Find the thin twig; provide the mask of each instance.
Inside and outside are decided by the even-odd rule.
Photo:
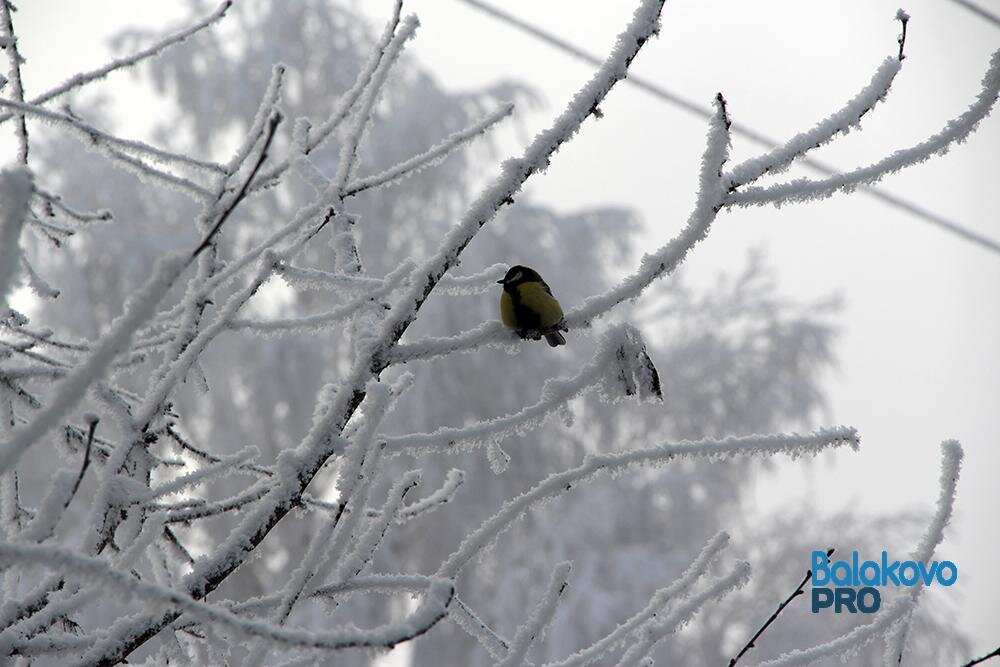
[[[185,40],[223,17],[232,4],[232,0],[227,0],[211,14],[199,22],[183,30],[171,34],[150,46],[129,56],[114,60],[97,69],[76,74],[58,86],[47,91],[33,98],[29,103],[39,105],[64,94],[74,89],[105,77],[112,72],[125,67],[133,66],[144,60],[157,55],[168,48]],[[0,125],[15,115],[11,113],[0,115]]]
[[[268,151],[273,140],[277,127],[283,118],[280,112],[275,112],[269,119],[267,132],[263,147],[255,164],[240,189],[214,225],[209,231],[201,243],[194,250],[191,255],[192,259],[202,252],[211,243],[212,239],[232,212],[244,198],[251,182],[268,156]]]
[[[99,419],[95,416],[87,416],[88,431],[83,460],[82,465],[71,492],[69,498],[72,499],[76,493],[89,466],[94,437],[96,429]]]
[[[995,650],[988,654],[964,664],[962,667],[972,667],[975,665],[982,663],[995,657],[1000,657],[1000,647],[995,649]]]
[[[910,17],[903,9],[899,9],[896,14],[896,19],[901,22],[902,32],[897,41],[899,45],[898,59],[900,62],[905,59],[904,51],[904,47],[906,39],[907,25]]]
[[[2,21],[2,28],[6,36],[6,41],[2,48],[6,49],[10,65],[9,72],[13,95],[16,100],[21,102],[25,101],[20,67],[22,60],[17,47],[17,39],[14,31],[11,14],[13,9],[9,0],[0,0],[0,21]],[[18,159],[22,164],[27,165],[29,149],[28,135],[24,113],[15,113],[17,120],[16,131],[19,143]]]
[[[737,663],[750,649],[755,647],[755,643],[764,632],[777,618],[782,612],[795,598],[804,593],[804,588],[806,584],[812,577],[813,571],[810,569],[792,594],[787,597],[777,608],[776,610],[756,632],[736,656],[731,659],[729,663],[729,667],[734,667]],[[826,555],[828,559],[834,553],[835,548],[828,548]]]

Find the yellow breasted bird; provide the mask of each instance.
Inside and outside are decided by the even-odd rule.
[[[535,339],[543,335],[549,345],[553,347],[566,344],[566,340],[558,330],[558,325],[563,321],[563,312],[559,303],[553,296],[550,288],[536,271],[525,266],[517,265],[510,268],[503,279],[496,282],[503,285],[500,301],[501,319],[504,325],[515,330],[522,338],[531,337]]]

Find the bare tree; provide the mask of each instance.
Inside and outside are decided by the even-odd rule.
[[[383,650],[433,632],[446,617],[476,640],[497,665],[523,664],[574,582],[569,562],[559,562],[509,640],[495,630],[465,601],[463,573],[521,517],[601,476],[635,468],[746,457],[795,456],[860,445],[855,429],[840,425],[808,433],[733,436],[640,445],[620,452],[590,454],[505,499],[427,572],[376,573],[372,564],[380,550],[428,551],[419,539],[388,539],[443,514],[431,512],[457,498],[465,478],[458,468],[440,477],[437,487],[415,499],[422,471],[397,464],[412,454],[456,460],[465,452],[485,449],[498,472],[508,465],[503,441],[535,433],[554,416],[568,417],[572,401],[589,393],[619,414],[636,408],[622,403],[664,401],[659,374],[637,326],[599,322],[675,272],[723,211],[745,206],[783,205],[851,190],[945,151],[968,136],[990,111],[1000,90],[1000,51],[991,59],[981,93],[968,110],[926,141],[867,166],[827,177],[759,186],[758,181],[854,128],[886,95],[904,60],[906,14],[899,44],[858,94],[826,119],[773,150],[729,166],[730,116],[722,93],[713,102],[695,208],[678,236],[646,257],[626,279],[569,307],[561,328],[578,335],[600,328],[593,354],[503,415],[453,426],[389,435],[386,420],[423,386],[400,366],[495,347],[517,350],[528,344],[492,319],[457,334],[417,333],[437,295],[483,293],[506,268],[496,264],[465,275],[453,274],[471,245],[592,115],[657,29],[662,0],[644,0],[607,58],[557,118],[475,196],[435,244],[425,239],[425,258],[382,267],[366,261],[361,233],[379,222],[357,218],[352,205],[442,161],[510,115],[514,106],[504,102],[423,150],[363,175],[363,154],[386,84],[418,22],[402,15],[400,2],[359,72],[320,123],[286,117],[282,90],[289,68],[277,63],[231,159],[223,162],[116,136],[68,108],[56,110],[46,104],[112,72],[157,55],[223,18],[229,3],[192,27],[32,99],[24,98],[10,4],[2,0],[4,43],[11,63],[10,96],[0,101],[17,132],[20,164],[0,177],[0,288],[4,338],[0,343],[0,486],[4,602],[0,607],[0,655],[30,659],[48,655],[73,664],[116,664],[157,638],[151,658],[224,662],[249,637],[246,663],[305,661],[348,648]],[[120,316],[95,320],[90,342],[37,326],[6,302],[19,273],[43,299],[56,297],[19,241],[25,227],[55,247],[113,216],[104,210],[81,211],[30,170],[27,119],[40,119],[72,133],[153,192],[164,188],[191,201],[193,222],[186,237],[151,244],[156,263],[140,285],[131,280]],[[196,435],[206,433],[186,385],[211,393],[203,363],[223,333],[297,334],[319,329],[339,334],[344,355],[324,375],[309,411],[296,404],[298,437],[265,462],[253,446],[232,452]],[[647,664],[656,646],[713,601],[741,589],[751,574],[743,560],[713,571],[729,539],[718,532],[680,574],[608,635],[550,664]],[[921,589],[917,586],[866,623],[808,649],[789,651],[767,664],[794,665],[851,653],[878,637],[887,637],[887,661],[901,661]],[[279,581],[258,577],[259,591],[243,599],[207,600],[264,550],[265,539],[297,511],[313,512],[312,530]],[[295,289],[329,289],[336,304],[319,314],[270,318],[254,297],[279,276]],[[957,443],[947,442],[937,511],[913,558],[930,562],[950,516],[962,453]],[[53,474],[35,503],[23,502],[20,465],[58,441],[77,459]],[[389,603],[403,615],[364,629],[336,615],[358,595],[412,595],[412,604]],[[273,192],[294,178],[310,200],[257,238],[240,236],[239,220],[275,212]],[[295,610],[308,604],[324,612],[315,628],[292,624]],[[298,263],[311,253],[328,257],[324,271]],[[318,155],[336,134],[336,159],[325,165]],[[222,518],[227,530],[178,531]],[[135,256],[116,257],[121,275],[129,276]],[[335,480],[332,490],[313,482],[318,476]]]

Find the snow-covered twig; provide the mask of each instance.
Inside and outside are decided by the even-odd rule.
[[[258,456],[259,452],[256,447],[248,447],[232,455],[221,457],[219,461],[208,465],[159,485],[151,487],[144,502],[148,503],[162,496],[180,493],[189,487],[201,484],[215,477],[231,473],[233,469],[237,469],[247,462]]]
[[[371,80],[376,70],[386,56],[386,52],[391,42],[397,33],[402,6],[402,0],[395,0],[392,14],[387,22],[379,39],[373,48],[369,57],[360,71],[350,89],[339,98],[332,112],[322,124],[310,131],[307,144],[301,152],[296,148],[297,154],[307,156],[314,150],[324,143],[331,133],[340,126]],[[262,175],[254,185],[253,190],[271,186],[278,181],[291,164],[291,160],[284,160]]]
[[[478,445],[488,444],[513,435],[519,435],[538,427],[570,401],[594,386],[610,384],[609,379],[628,378],[634,394],[636,383],[618,365],[620,354],[631,338],[639,334],[627,325],[617,325],[605,334],[591,361],[574,376],[564,379],[551,379],[545,382],[539,400],[515,413],[487,420],[464,427],[442,427],[432,432],[383,437],[389,453],[461,450]],[[610,398],[629,392],[627,388],[604,386],[602,394]]]
[[[912,147],[900,150],[870,165],[823,179],[812,179],[804,178],[766,187],[749,187],[730,194],[725,202],[727,206],[743,206],[799,202],[828,197],[837,192],[849,192],[861,185],[876,183],[886,176],[927,160],[933,156],[947,152],[953,144],[965,141],[978,125],[991,111],[1000,93],[1000,49],[993,54],[987,71],[982,81],[982,89],[975,100],[965,112],[955,119],[948,122],[941,131],[923,142]]]
[[[804,156],[810,151],[823,145],[859,126],[861,118],[879,102],[884,100],[895,77],[901,69],[901,60],[895,57],[888,57],[876,71],[867,86],[841,108],[808,131],[798,134],[787,142],[757,157],[745,161],[726,172],[725,179],[728,189],[733,190],[758,179],[766,174],[784,171],[795,159]]]
[[[21,256],[20,237],[24,222],[29,211],[29,205],[33,187],[32,176],[26,168],[0,171],[0,200],[3,204],[0,214],[0,320],[6,320],[8,315],[7,299],[14,285]],[[0,5],[6,6],[6,0],[0,0]]]
[[[47,432],[84,397],[87,387],[103,375],[106,369],[116,356],[127,348],[135,331],[154,314],[159,302],[192,259],[188,255],[174,254],[165,257],[158,261],[148,281],[128,302],[122,315],[117,318],[110,329],[94,347],[90,355],[61,380],[54,388],[48,403],[28,425],[17,430],[0,444],[0,473],[15,465],[24,452]]]
[[[667,586],[656,591],[643,609],[621,624],[604,637],[588,647],[557,662],[548,663],[543,667],[585,667],[602,659],[611,651],[620,646],[642,625],[663,613],[664,608],[673,601],[675,597],[684,597],[692,586],[707,573],[709,567],[718,555],[729,543],[728,533],[720,532],[710,539],[688,568],[673,582]]]
[[[357,179],[347,184],[344,190],[344,197],[349,196],[394,182],[413,175],[443,159],[450,153],[471,139],[483,134],[499,122],[513,113],[514,107],[513,103],[507,103],[465,129],[455,132],[425,152],[399,163],[380,173]]]
[[[847,654],[863,646],[889,631],[894,624],[911,612],[914,602],[907,596],[901,596],[893,601],[879,612],[871,623],[859,626],[829,642],[808,649],[791,651],[775,659],[760,663],[755,667],[797,667],[813,664],[822,659]]]
[[[32,292],[40,298],[49,299],[54,299],[58,297],[61,291],[53,287],[39,275],[27,257],[22,254],[20,258],[20,263],[27,279],[27,283]],[[1,310],[4,304],[0,304]]]
[[[570,329],[589,326],[591,322],[625,301],[636,298],[655,280],[674,271],[694,245],[706,236],[709,228],[723,204],[726,191],[720,172],[728,157],[730,123],[723,98],[720,93],[716,98],[715,115],[710,125],[706,149],[702,157],[697,203],[684,229],[666,245],[654,253],[643,257],[639,270],[603,294],[591,297],[566,313],[564,323]],[[426,339],[399,346],[387,355],[391,363],[403,363],[418,359],[428,359],[458,351],[474,349],[484,344],[501,344],[516,340],[515,336],[498,322],[487,322],[465,333],[450,337]]]
[[[377,305],[379,300],[395,291],[412,270],[414,265],[412,261],[406,261],[387,275],[378,287],[345,304],[325,313],[281,320],[247,320],[233,319],[229,328],[240,330],[244,329],[266,334],[273,334],[284,332],[322,331],[327,330],[333,325],[361,314],[363,310]]]
[[[455,577],[465,565],[529,509],[541,501],[560,495],[580,483],[594,478],[599,474],[621,471],[637,465],[662,465],[674,459],[691,457],[717,459],[748,455],[771,455],[783,453],[794,457],[805,454],[814,454],[826,449],[844,446],[858,447],[858,434],[853,428],[841,426],[817,431],[809,435],[785,434],[732,437],[719,440],[707,439],[610,454],[588,455],[580,466],[549,476],[523,494],[505,503],[502,509],[467,536],[460,546],[439,568],[438,576]]]
[[[542,634],[554,615],[561,596],[567,586],[568,578],[571,568],[571,562],[562,562],[555,567],[547,585],[534,609],[526,621],[517,630],[509,645],[507,652],[503,658],[495,663],[495,667],[515,667],[522,665],[532,642]]]
[[[644,628],[637,633],[637,641],[630,646],[618,663],[618,667],[634,667],[641,664],[643,659],[650,653],[658,642],[675,631],[692,617],[709,601],[720,598],[741,587],[750,579],[750,565],[745,562],[738,562],[730,573],[713,581],[702,590],[693,594],[687,599],[681,602],[662,619],[648,622]]]
[[[462,470],[452,469],[447,473],[443,484],[431,494],[402,508],[398,513],[397,518],[399,522],[404,522],[432,511],[452,501],[464,481],[464,474]]]
[[[61,113],[36,105],[0,97],[0,107],[7,107],[22,115],[35,117],[41,120],[70,129],[82,137],[90,144],[102,147],[134,152],[161,163],[194,168],[219,173],[224,171],[222,166],[212,162],[194,158],[153,146],[137,140],[124,139],[101,130],[68,113]]]
[[[501,637],[494,631],[456,595],[449,608],[449,618],[467,633],[478,641],[494,660],[501,660],[506,654],[510,643]]]
[[[920,591],[920,587],[914,587],[905,595],[901,595],[878,613],[872,622],[858,627],[828,642],[805,649],[790,651],[773,660],[761,663],[756,667],[793,667],[812,664],[824,658],[847,655],[886,633],[895,633],[899,620],[905,623],[916,608]],[[925,563],[931,559],[937,546],[943,538],[943,530],[951,517],[957,480],[963,454],[960,444],[956,441],[946,441],[942,446],[942,470],[939,482],[940,488],[937,509],[928,527],[913,553],[914,558]],[[897,664],[906,638],[890,635],[886,655],[890,660],[890,664]]]
[[[216,10],[200,21],[185,29],[168,35],[150,46],[124,58],[115,59],[100,68],[74,75],[61,84],[31,99],[31,104],[40,105],[75,89],[100,79],[117,70],[134,66],[142,61],[158,55],[170,47],[180,43],[214,23],[223,17],[232,4],[232,0],[225,0]],[[14,116],[13,114],[0,115],[0,125]]]
[[[944,529],[951,520],[955,499],[958,480],[964,455],[961,445],[956,440],[948,440],[941,444],[942,455],[941,470],[939,481],[939,494],[935,513],[930,524],[916,547],[910,554],[912,559],[916,562],[929,565],[936,549],[944,539]],[[900,625],[895,628],[890,635],[885,654],[887,664],[902,664],[912,614],[906,617]],[[923,579],[918,578],[916,584],[908,589],[907,593],[914,602],[914,610],[924,587]]]
[[[418,607],[402,622],[365,630],[350,625],[318,632],[287,628],[238,616],[219,606],[201,602],[181,592],[135,578],[100,559],[82,556],[72,550],[49,546],[29,545],[0,542],[0,562],[17,562],[35,566],[42,566],[98,580],[128,596],[182,610],[186,613],[207,623],[218,623],[246,635],[261,637],[278,644],[318,648],[337,649],[351,647],[371,647],[388,648],[425,632],[445,615],[453,593],[451,581],[435,579],[429,584]],[[94,655],[103,648],[100,642],[92,652],[83,658],[82,664],[89,664]]]
[[[36,183],[35,188],[35,195],[44,202],[44,204],[50,212],[46,215],[54,216],[54,210],[58,210],[65,216],[79,223],[85,224],[95,222],[106,222],[113,219],[113,213],[107,210],[100,210],[91,212],[85,211],[80,211],[66,204],[60,196],[49,192],[41,188]]]
[[[7,81],[10,82],[14,100],[23,103],[25,99],[21,74],[21,65],[24,61],[18,49],[18,40],[14,30],[11,14],[13,10],[10,0],[0,0],[0,29],[2,29],[4,42],[3,47],[7,54],[9,64]],[[29,150],[29,141],[24,112],[10,114],[17,120],[16,133],[18,141],[18,151],[17,160],[27,167]]]

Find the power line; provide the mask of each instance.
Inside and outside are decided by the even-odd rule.
[[[970,11],[991,22],[1000,28],[1000,17],[999,17],[992,13],[967,0],[951,0],[954,2],[964,7]]]
[[[1000,243],[919,205],[875,187],[866,186],[861,190],[884,203],[897,208],[990,251],[1000,254]],[[551,33],[480,0],[459,0],[544,42],[595,66],[600,66],[603,61],[598,57]],[[714,113],[708,108],[629,71],[625,81],[672,105],[703,119],[710,119]],[[782,144],[746,125],[734,122],[731,127],[732,131],[763,146],[774,148]],[[800,159],[806,165],[814,170],[827,176],[835,175],[840,171],[823,162],[806,156]],[[976,7],[965,0],[952,0],[972,8]],[[979,10],[989,17],[989,13]]]

